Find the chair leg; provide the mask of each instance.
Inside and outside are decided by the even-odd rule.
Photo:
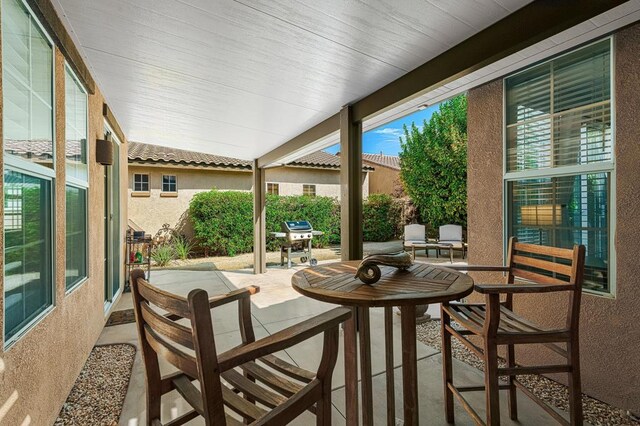
[[[452,359],[451,338],[451,334],[446,330],[446,326],[450,326],[450,318],[441,305],[441,325],[442,347],[443,385],[444,383],[445,416],[448,423],[454,423],[454,397],[453,392],[449,389],[449,384],[453,384]]]
[[[486,424],[492,426],[496,426],[500,425],[499,383],[498,370],[498,362],[497,345],[491,342],[485,341],[484,353],[485,373],[485,387],[486,409]]]
[[[512,375],[508,377],[509,391],[509,411],[510,419],[516,421],[518,416],[517,411],[517,396],[515,383],[516,375]],[[507,350],[507,367],[515,367],[515,350],[514,345],[508,345]]]
[[[323,382],[323,394],[322,399],[319,400],[316,405],[316,422],[317,426],[330,426],[332,422],[332,417],[331,390],[331,381]]]
[[[571,366],[571,371],[568,375],[570,411],[570,424],[574,426],[578,426],[583,424],[582,394],[581,389],[581,383],[580,366],[578,341],[567,343],[567,347],[570,358]]]

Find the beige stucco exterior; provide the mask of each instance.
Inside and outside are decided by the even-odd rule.
[[[108,313],[104,311],[104,184],[104,166],[95,162],[95,138],[104,138],[103,97],[98,91],[89,97],[89,148],[88,231],[90,237],[88,247],[88,280],[65,295],[65,184],[64,131],[65,121],[64,58],[56,48],[55,57],[55,127],[57,158],[55,186],[52,193],[55,197],[55,213],[54,243],[57,254],[55,264],[55,307],[9,348],[0,345],[0,425],[48,425],[53,423],[100,333]],[[127,176],[126,143],[120,149],[120,177],[123,188]],[[121,211],[122,235],[126,222],[126,191],[121,191]],[[3,294],[3,276],[0,274],[0,294]],[[5,316],[0,315],[0,330]],[[0,262],[4,262],[4,256],[0,256]]]
[[[383,166],[379,164],[363,160],[363,164],[374,167],[374,171],[370,173],[369,180],[369,193],[374,194],[387,194],[392,195],[397,189],[401,187],[400,172],[399,170],[392,168]]]
[[[149,234],[154,235],[166,224],[171,228],[188,236],[192,236],[192,227],[186,218],[190,201],[196,193],[213,189],[223,190],[252,191],[253,180],[251,170],[221,169],[215,170],[203,167],[154,165],[131,163],[129,167],[128,186],[128,205],[129,219]],[[302,195],[304,184],[316,184],[316,196],[340,197],[339,170],[329,169],[294,167],[280,167],[266,169],[266,183],[279,183],[279,195]],[[133,191],[134,174],[148,174],[150,191],[146,193],[138,193]],[[163,193],[161,187],[162,175],[176,175],[178,189],[176,194]],[[363,197],[367,197],[369,192],[369,173],[362,173]]]
[[[638,112],[640,108],[640,24],[615,34],[614,42],[615,134],[615,205],[611,212],[615,215],[616,288],[614,297],[604,297],[583,293],[581,312],[580,345],[583,385],[583,391],[589,395],[625,409],[640,413],[640,294],[638,290],[640,239],[640,212],[638,197],[640,146],[640,132],[638,128]],[[468,221],[469,261],[473,264],[499,264],[503,262],[503,189],[502,172],[503,146],[503,98],[502,79],[469,91],[468,106],[468,181],[469,217]],[[541,324],[549,326],[561,324],[566,317],[566,299],[553,295],[538,295],[531,297],[516,297],[515,311]],[[554,356],[536,347],[519,353],[520,361],[553,361]]]

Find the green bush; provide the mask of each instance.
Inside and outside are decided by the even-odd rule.
[[[163,243],[154,247],[151,252],[151,257],[157,266],[163,267],[168,265],[171,261],[175,259],[175,252],[174,248],[171,244],[167,243]]]
[[[402,206],[396,199],[386,194],[371,194],[363,204],[363,233],[364,241],[380,242],[391,240],[399,235],[398,231]]]
[[[253,244],[253,196],[250,192],[222,191],[213,190],[208,192],[202,192],[195,195],[191,201],[189,211],[194,231],[194,235],[200,244],[209,254],[234,256],[243,253],[251,252]]]
[[[197,242],[210,255],[234,255],[251,252],[253,248],[253,195],[248,192],[241,192],[213,190],[196,194],[190,204],[189,213]],[[281,231],[281,223],[286,220],[309,220],[316,230],[323,231],[324,235],[313,238],[313,247],[318,248],[340,243],[340,206],[337,200],[331,197],[287,196],[280,196],[268,194],[266,200],[267,251],[278,251],[281,242],[271,237],[269,233]],[[399,235],[401,207],[397,200],[388,195],[371,195],[363,204],[364,228],[365,241],[386,241]]]

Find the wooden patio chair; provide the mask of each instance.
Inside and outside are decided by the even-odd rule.
[[[582,245],[567,249],[520,243],[514,238],[510,238],[506,266],[450,266],[454,269],[470,271],[503,271],[506,275],[506,284],[475,284],[475,291],[485,296],[485,303],[473,304],[451,302],[442,304],[441,312],[442,324],[442,354],[446,421],[454,423],[453,399],[454,395],[477,424],[484,424],[481,418],[462,396],[463,391],[484,391],[486,399],[486,425],[500,425],[499,390],[508,390],[510,419],[517,420],[516,387],[532,399],[561,424],[569,424],[565,419],[535,396],[516,379],[517,375],[536,374],[568,373],[570,412],[570,425],[582,425],[582,410],[579,356],[579,317],[586,248]],[[513,312],[513,295],[567,291],[569,297],[566,324],[557,329],[548,329],[541,327]],[[484,386],[456,386],[453,382],[451,336],[458,338],[464,345],[483,360],[485,371]],[[518,366],[516,362],[514,346],[520,344],[542,344],[567,360],[555,365]],[[506,368],[498,367],[498,346],[507,346]],[[508,376],[507,384],[499,384],[499,376]],[[455,321],[460,327],[451,327],[451,320]],[[504,301],[500,299],[501,294],[507,295]]]
[[[258,286],[237,290],[222,296],[209,297],[203,289],[192,290],[186,298],[158,289],[145,280],[143,271],[136,270],[131,273],[131,283],[138,334],[146,373],[146,391],[147,425],[160,426],[161,396],[173,390],[177,391],[193,409],[166,424],[173,426],[183,424],[198,416],[203,416],[206,425],[239,425],[249,423],[253,425],[285,425],[307,410],[316,414],[318,425],[331,425],[331,379],[338,352],[339,325],[351,316],[348,308],[337,308],[305,321],[257,341],[252,328],[249,297],[259,291]],[[240,330],[243,344],[218,355],[214,339],[211,309],[231,302],[238,302]],[[302,369],[276,357],[273,353],[304,341],[320,333],[324,333],[324,343],[321,361],[315,373]],[[161,378],[159,365],[160,356],[171,364],[179,371]]]

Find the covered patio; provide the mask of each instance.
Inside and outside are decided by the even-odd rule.
[[[253,325],[258,339],[262,338],[330,309],[332,305],[303,297],[291,288],[291,276],[303,267],[297,266],[291,269],[269,268],[265,274],[254,277],[249,269],[235,272],[213,271],[158,271],[153,273],[153,283],[162,289],[176,294],[185,295],[194,288],[204,288],[211,294],[221,294],[252,285],[260,285],[261,292],[252,297]],[[446,426],[443,407],[440,351],[418,342],[418,354],[419,386],[421,423]],[[130,426],[145,424],[146,415],[144,399],[140,397],[145,391],[143,364],[138,350],[119,424]],[[372,333],[372,371],[374,375],[374,400],[384,400],[386,396],[385,366],[384,351],[384,333],[377,332],[384,329],[383,309],[373,309],[371,313],[371,326],[376,332]],[[219,350],[223,352],[241,343],[236,305],[228,305],[214,310],[215,337]],[[317,337],[276,354],[284,359],[298,366],[313,371],[318,365],[322,351],[322,336]],[[345,425],[346,421],[344,386],[345,374],[343,342],[341,338],[337,364],[333,377],[332,390],[332,420],[334,425]],[[96,344],[128,343],[139,346],[135,323],[105,327]],[[552,423],[554,419],[521,394],[521,414],[519,422],[505,422],[504,424],[542,425]],[[166,422],[189,411],[189,406],[176,391],[162,398],[162,419]],[[401,364],[400,315],[394,315],[394,344],[396,388],[401,390]],[[483,379],[481,372],[466,363],[456,361],[456,378],[469,383],[481,383]],[[374,404],[374,424],[384,424],[387,417],[386,405]],[[396,420],[401,423],[403,418],[402,395],[400,390],[396,395]],[[482,414],[484,409],[484,395],[477,392],[471,399],[475,408]],[[457,407],[457,424],[466,425],[475,424],[465,414],[461,407]],[[316,422],[311,414],[306,413],[291,424],[304,425]],[[130,295],[126,294],[118,304],[117,310],[132,308]],[[432,305],[428,311],[435,319],[439,318],[439,305]],[[175,370],[170,364],[165,364],[162,369],[165,374]],[[503,398],[503,410],[506,419],[507,403]],[[568,413],[558,410],[562,415],[568,418]]]
[[[583,392],[619,408],[631,423],[640,409],[639,381],[640,301],[636,283],[640,275],[637,186],[640,176],[637,113],[640,109],[640,0],[552,1],[505,0],[459,1],[376,0],[369,2],[342,1],[146,0],[2,0],[2,96],[3,230],[0,371],[0,424],[52,424],[95,344],[130,343],[140,349],[134,323],[103,327],[114,311],[132,308],[131,296],[125,293],[125,243],[128,195],[126,147],[130,140],[252,161],[253,224],[253,268],[240,271],[153,271],[149,284],[171,294],[185,296],[193,289],[202,288],[212,296],[257,285],[262,289],[250,299],[255,337],[267,337],[336,306],[303,296],[292,288],[292,276],[301,269],[266,268],[266,169],[284,166],[304,155],[340,144],[340,255],[343,262],[363,259],[362,132],[463,93],[468,95],[468,264],[494,264],[491,284],[513,277],[510,238],[516,236],[529,246],[552,246],[550,260],[528,262],[546,267],[564,258],[543,280],[557,282],[556,275],[581,278],[586,249],[587,279],[580,289],[572,325],[579,333]],[[420,342],[401,340],[413,322],[392,317],[395,390],[396,424],[446,424],[443,384],[442,353]],[[345,352],[345,339],[356,342],[355,316],[341,333],[331,391],[331,420],[336,424],[357,424],[358,407],[348,407],[358,370],[355,352]],[[386,394],[383,311],[371,308],[371,348],[358,353],[372,370],[373,413],[363,424],[392,422],[383,400]],[[144,370],[138,349],[120,420],[121,425],[146,424]],[[546,294],[537,300],[525,296],[514,306],[545,325],[564,320],[566,300]],[[214,309],[214,339],[221,352],[241,343],[235,304]],[[292,365],[316,370],[326,341],[319,336],[277,353]],[[552,424],[549,414],[519,394],[520,424]],[[162,423],[178,417],[188,409],[175,390],[161,401]],[[465,363],[454,361],[456,376],[470,383],[482,383],[484,374]],[[550,355],[529,347],[517,354],[525,359],[553,362],[571,349],[567,347]],[[417,358],[417,383],[403,382],[401,359]],[[482,417],[487,406],[483,393],[470,392],[469,405]],[[505,397],[498,408],[503,424],[516,424]],[[457,401],[454,406],[456,424],[474,424]],[[420,406],[403,407],[403,388],[415,387],[411,399]],[[467,281],[470,300],[476,275],[447,270]],[[572,365],[548,371],[572,374]],[[552,413],[569,421],[568,413],[551,408]],[[429,312],[437,318],[440,308],[434,303]],[[498,297],[492,297],[499,317],[501,309]],[[313,421],[305,412],[297,424]],[[415,263],[424,272],[427,258]]]

